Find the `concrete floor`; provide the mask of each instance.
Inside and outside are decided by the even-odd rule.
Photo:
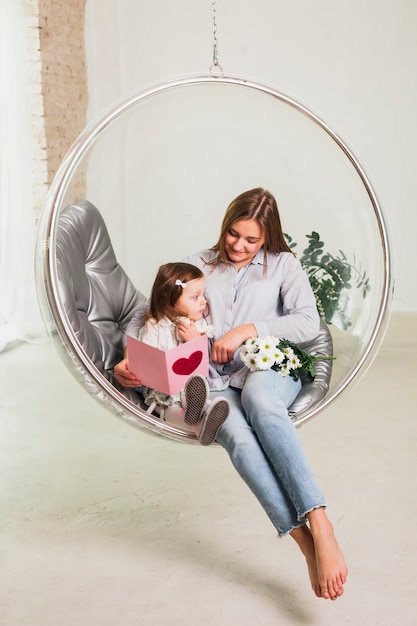
[[[279,539],[263,511],[232,468],[224,450],[173,442],[136,430],[105,411],[70,375],[51,344],[23,345],[0,355],[0,470],[1,482],[0,591],[0,625],[5,626],[144,626],[297,625],[412,626],[417,624],[416,560],[417,472],[417,387],[416,380],[417,316],[396,315],[392,318],[385,341],[366,376],[327,412],[301,428],[300,436],[329,504],[329,514],[351,570],[344,597],[333,603],[315,598],[310,588],[303,559],[291,538]]]

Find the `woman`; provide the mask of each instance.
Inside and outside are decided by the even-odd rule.
[[[212,347],[209,385],[212,398],[220,390],[230,403],[229,417],[217,433],[217,440],[227,451],[237,471],[256,496],[281,536],[288,534],[295,540],[305,557],[313,590],[318,597],[335,600],[342,595],[347,576],[347,568],[325,511],[325,501],[314,478],[287,410],[300,391],[301,383],[288,376],[282,377],[272,370],[250,372],[240,359],[239,348],[249,337],[273,335],[298,343],[314,339],[319,329],[319,319],[314,296],[306,274],[285,241],[275,198],[267,190],[256,188],[240,194],[229,206],[224,217],[218,242],[211,249],[189,256],[186,261],[201,268],[205,276],[210,309],[209,323],[214,325],[216,339]],[[122,362],[115,373],[121,384],[130,384],[127,364]]]

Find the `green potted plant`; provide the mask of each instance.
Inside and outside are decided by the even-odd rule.
[[[370,290],[369,278],[361,268],[356,266],[356,260],[349,262],[345,254],[340,250],[337,256],[324,251],[324,243],[317,232],[313,231],[307,236],[308,246],[299,257],[301,263],[308,275],[310,283],[316,298],[319,313],[326,323],[331,324],[335,316],[338,315],[344,331],[351,325],[347,308],[348,301],[345,295],[345,290],[350,290],[353,286],[361,290],[364,299]],[[296,248],[298,244],[292,240],[290,236],[286,234],[285,236],[291,249]]]

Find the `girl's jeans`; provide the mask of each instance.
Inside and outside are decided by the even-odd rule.
[[[221,395],[227,398],[230,404],[230,414],[218,432],[217,441],[226,449],[237,471],[250,488],[270,518],[280,537],[306,522],[306,514],[317,507],[325,506],[325,502],[306,459],[296,430],[288,414],[287,408],[293,403],[301,388],[301,381],[295,381],[289,376],[284,377],[272,370],[249,373],[242,391],[232,388],[221,391]],[[210,397],[214,398],[218,392],[212,392]]]

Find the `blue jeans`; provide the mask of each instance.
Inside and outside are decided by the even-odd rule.
[[[306,514],[314,509],[325,505],[325,501],[320,491],[307,461],[296,430],[288,414],[287,408],[293,403],[301,388],[301,381],[295,381],[289,376],[283,377],[273,370],[249,373],[242,391],[232,388],[221,391],[221,395],[227,398],[230,404],[230,414],[220,429],[216,439],[227,451],[235,468],[254,494],[278,531],[279,536],[283,536],[306,522]],[[215,396],[219,392],[212,392],[211,397]]]

